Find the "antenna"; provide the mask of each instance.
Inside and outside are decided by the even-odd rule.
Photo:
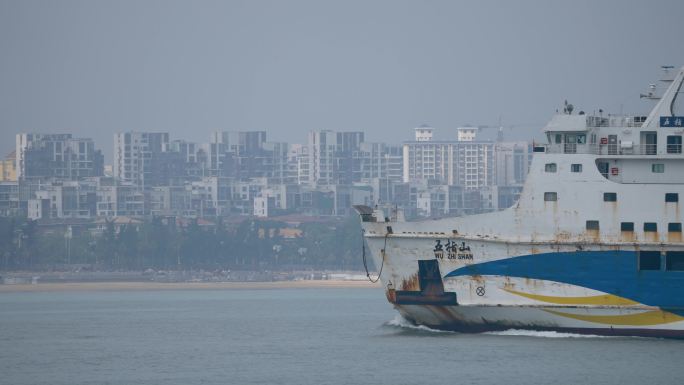
[[[503,128],[502,123],[502,118],[501,114],[499,115],[498,124],[497,141],[499,142],[503,142],[504,138]]]
[[[575,107],[566,100],[564,102],[564,108],[563,110],[565,114],[571,115]]]

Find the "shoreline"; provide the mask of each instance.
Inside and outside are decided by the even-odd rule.
[[[53,283],[21,284],[0,284],[0,293],[33,292],[57,292],[80,291],[132,291],[155,290],[250,290],[259,289],[316,288],[380,288],[381,284],[367,281],[349,280],[301,280],[295,281],[255,282],[175,282],[171,283],[163,282],[75,282]]]

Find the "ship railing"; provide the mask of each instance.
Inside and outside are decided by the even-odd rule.
[[[610,115],[605,117],[601,116],[587,116],[586,121],[587,127],[593,127],[591,128],[600,127],[641,127],[646,120],[647,116],[614,115],[613,115]]]
[[[564,144],[554,144],[542,146],[536,146],[535,152],[575,154],[610,155],[658,155],[657,144],[645,144],[635,145],[623,143],[624,144],[588,144],[566,143]],[[667,150],[668,154],[681,153],[681,145],[667,145]],[[545,151],[539,151],[543,147]]]
[[[682,145],[680,144],[667,144],[667,153],[670,154],[681,154],[682,152]]]

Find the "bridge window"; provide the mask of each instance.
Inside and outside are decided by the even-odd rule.
[[[633,232],[634,230],[634,223],[632,222],[621,222],[621,231]]]
[[[595,220],[587,220],[586,223],[586,230],[599,230],[599,221]]]
[[[617,194],[613,192],[606,192],[605,194],[604,192],[603,200],[606,202],[616,202],[617,200]]]
[[[678,252],[672,251],[668,251],[666,254],[666,270],[673,271],[684,271],[684,252],[676,251]]]
[[[680,135],[676,135],[672,136],[667,136],[667,153],[682,153],[682,136]]]
[[[573,134],[566,134],[565,137],[564,153],[576,153],[577,146],[578,140],[577,135]]]
[[[608,177],[610,166],[608,162],[598,162],[597,160],[597,166],[599,170],[603,177],[608,178]]]
[[[582,164],[572,164],[571,167],[571,172],[577,173],[581,173],[582,171]]]
[[[545,172],[549,172],[554,173],[557,171],[557,164],[555,163],[549,163],[545,164]]]
[[[639,251],[639,270],[660,270],[661,264],[661,255],[660,251]]]
[[[664,173],[665,165],[663,164],[652,164],[652,173]]]
[[[678,193],[666,193],[665,196],[665,202],[678,202]]]
[[[657,223],[649,222],[645,222],[644,225],[644,232],[657,232]]]
[[[557,201],[557,193],[555,192],[545,192],[544,195],[544,201]]]
[[[668,232],[677,232],[681,233],[682,229],[682,224],[680,223],[669,223],[668,226]]]

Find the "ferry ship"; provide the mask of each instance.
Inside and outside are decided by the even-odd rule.
[[[682,154],[682,137],[684,133],[684,111],[675,111],[677,98],[683,93],[684,69],[666,67],[665,92],[657,97],[654,84],[646,97],[659,100],[648,116],[589,115],[566,109],[553,117],[544,129],[548,143],[534,146],[530,170],[517,203],[504,211],[457,217],[404,222],[401,216],[364,206],[354,206],[361,218],[368,253],[378,270],[387,298],[404,318],[413,323],[438,329],[471,332],[511,329],[549,330],[586,334],[684,337],[684,244],[682,240],[682,207],[678,200],[684,197],[684,158]]]

